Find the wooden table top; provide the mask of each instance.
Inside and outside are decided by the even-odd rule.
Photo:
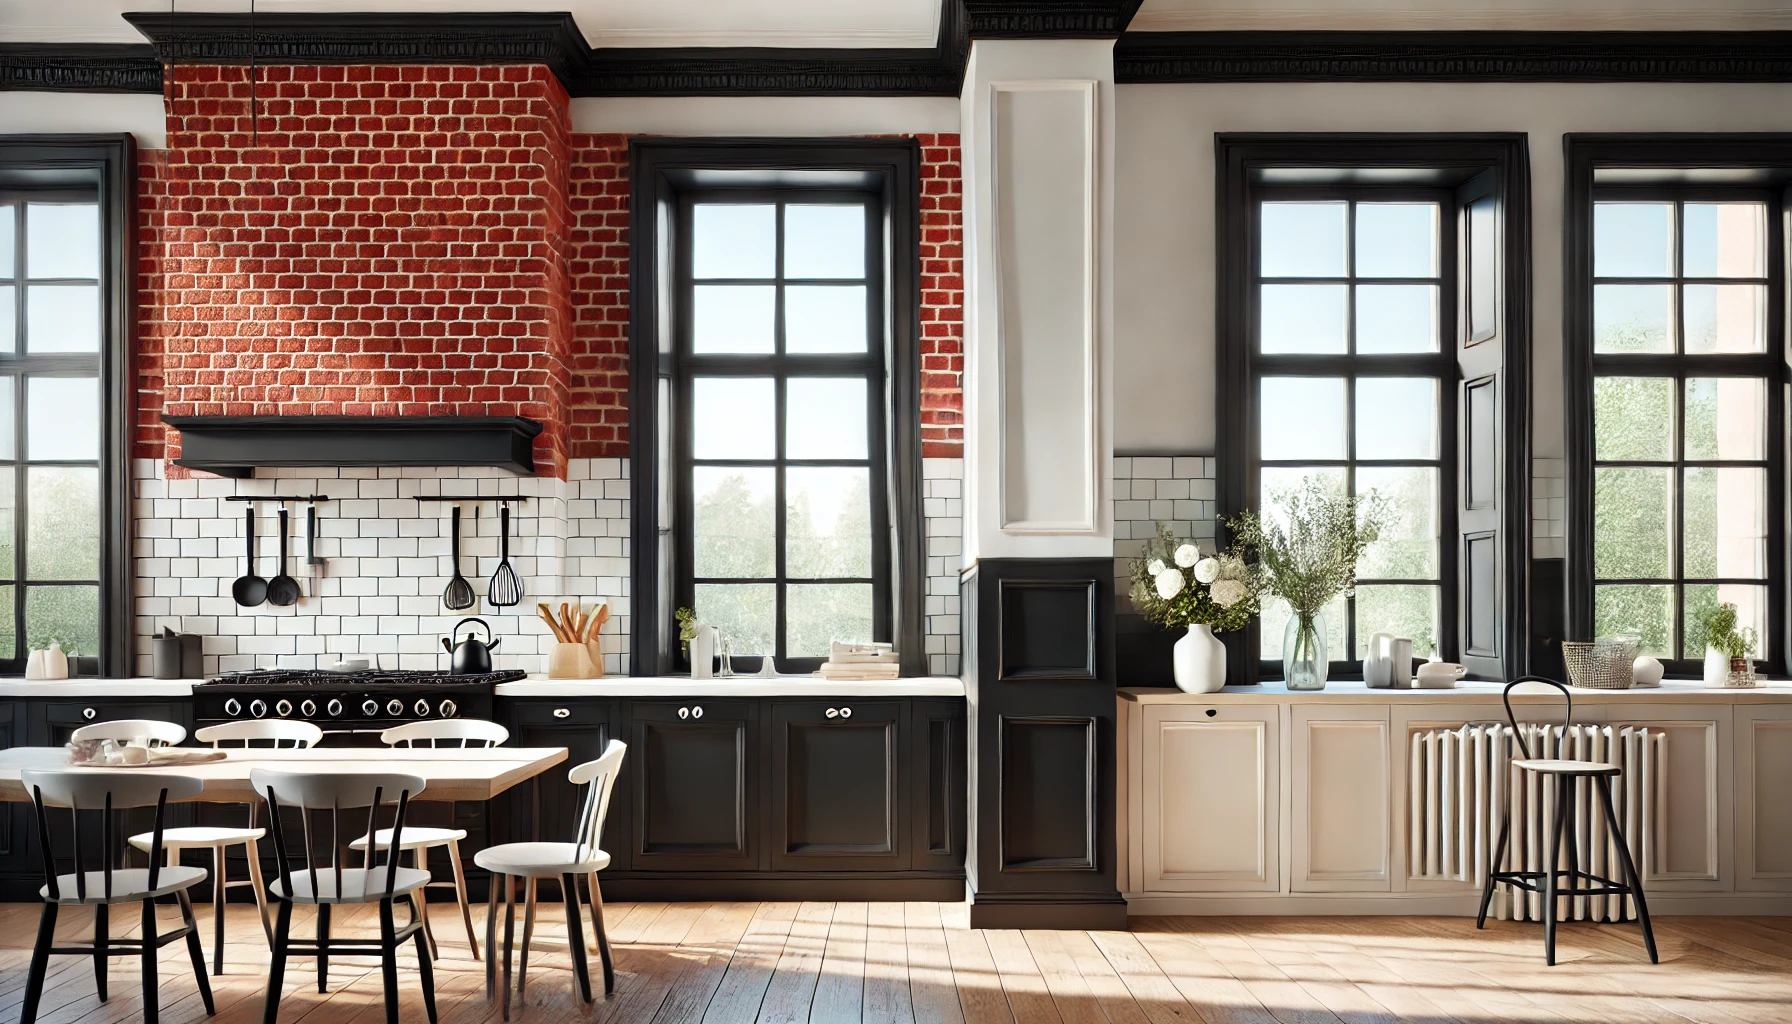
[[[485,801],[567,760],[568,749],[495,747],[462,749],[378,748],[226,749],[226,760],[190,765],[108,769],[199,778],[205,786],[197,801],[243,803],[256,798],[248,777],[252,769],[344,773],[407,773],[424,777],[427,786],[420,799],[432,801]],[[0,801],[27,802],[30,798],[19,777],[23,769],[68,768],[66,749],[58,747],[17,747],[0,750]]]

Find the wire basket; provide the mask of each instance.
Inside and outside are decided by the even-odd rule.
[[[1633,667],[1640,641],[1632,637],[1598,638],[1593,642],[1577,641],[1562,641],[1561,647],[1570,683],[1575,687],[1611,690],[1630,689],[1633,684]]]

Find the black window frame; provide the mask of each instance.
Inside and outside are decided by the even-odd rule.
[[[26,199],[97,201],[100,215],[101,245],[99,288],[101,341],[97,354],[0,355],[0,371],[18,378],[14,426],[18,457],[10,468],[16,474],[15,517],[17,570],[20,581],[28,574],[23,533],[27,526],[25,476],[25,383],[27,376],[97,376],[99,389],[99,562],[97,579],[21,582],[24,590],[46,585],[93,585],[98,588],[98,651],[82,651],[70,674],[123,677],[135,674],[132,561],[129,471],[135,392],[132,370],[136,333],[136,144],[130,134],[83,134],[75,135],[0,135],[0,193]],[[17,646],[13,659],[0,658],[0,673],[22,672],[28,654],[24,600],[14,605]],[[31,465],[92,464],[88,459],[72,463],[34,461]],[[15,309],[22,322],[26,303],[21,295]],[[15,264],[15,276],[24,274],[23,265]],[[22,255],[23,232],[16,239]]]
[[[1673,657],[1661,658],[1670,676],[1699,677],[1702,660],[1682,657],[1685,632],[1683,473],[1687,466],[1765,467],[1766,473],[1767,564],[1763,580],[1736,581],[1767,586],[1767,635],[1754,663],[1759,671],[1786,672],[1792,663],[1792,632],[1788,632],[1787,467],[1787,389],[1792,382],[1787,365],[1788,216],[1792,214],[1792,134],[1675,134],[1591,133],[1565,136],[1564,340],[1567,480],[1566,636],[1576,639],[1593,639],[1596,572],[1593,560],[1595,468],[1614,461],[1597,459],[1593,403],[1595,379],[1600,376],[1666,377],[1674,380],[1674,458],[1645,464],[1673,467],[1672,578],[1622,581],[1664,584],[1675,588]],[[1674,275],[1649,279],[1650,284],[1684,284],[1680,203],[1716,200],[1759,201],[1767,203],[1767,275],[1766,346],[1762,353],[1683,354],[1684,318],[1677,315],[1675,353],[1595,353],[1593,284],[1615,280],[1594,275],[1594,204],[1608,199],[1676,202]],[[1687,378],[1754,377],[1767,382],[1766,460],[1689,460],[1684,457],[1684,383]],[[1730,582],[1697,578],[1689,583]]]
[[[691,603],[691,506],[682,489],[691,467],[688,382],[695,375],[763,376],[837,367],[876,377],[867,407],[872,421],[874,637],[897,644],[904,675],[926,675],[924,636],[925,539],[922,519],[919,402],[919,145],[914,139],[639,139],[631,140],[630,322],[631,414],[631,674],[653,676],[689,672],[672,612]],[[850,196],[876,200],[876,230],[867,232],[867,249],[876,248],[881,303],[871,303],[873,353],[863,355],[694,355],[689,349],[688,217],[680,214],[695,200],[750,201],[753,197]],[[780,671],[801,671],[823,660],[778,658]],[[783,615],[776,624],[782,648]]]

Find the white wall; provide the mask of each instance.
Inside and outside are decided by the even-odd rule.
[[[83,133],[133,132],[139,148],[166,149],[166,125],[162,97],[158,95],[3,91],[0,95],[0,134]]]
[[[1530,139],[1533,223],[1534,451],[1539,458],[1563,455],[1561,236],[1563,188],[1562,135],[1575,131],[1792,131],[1792,84],[1588,84],[1292,83],[1288,84],[1124,85],[1117,89],[1116,389],[1115,448],[1123,452],[1209,452],[1215,445],[1214,137],[1215,132],[1480,131],[1527,132]]]
[[[815,137],[833,135],[921,134],[959,131],[960,105],[956,97],[771,96],[767,97],[596,97],[572,99],[570,110],[573,131],[583,133],[614,133],[677,136],[776,136]]]

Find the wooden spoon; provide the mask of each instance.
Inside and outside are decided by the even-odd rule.
[[[571,642],[556,621],[546,603],[538,603],[538,615],[548,626],[558,641],[563,643]]]

